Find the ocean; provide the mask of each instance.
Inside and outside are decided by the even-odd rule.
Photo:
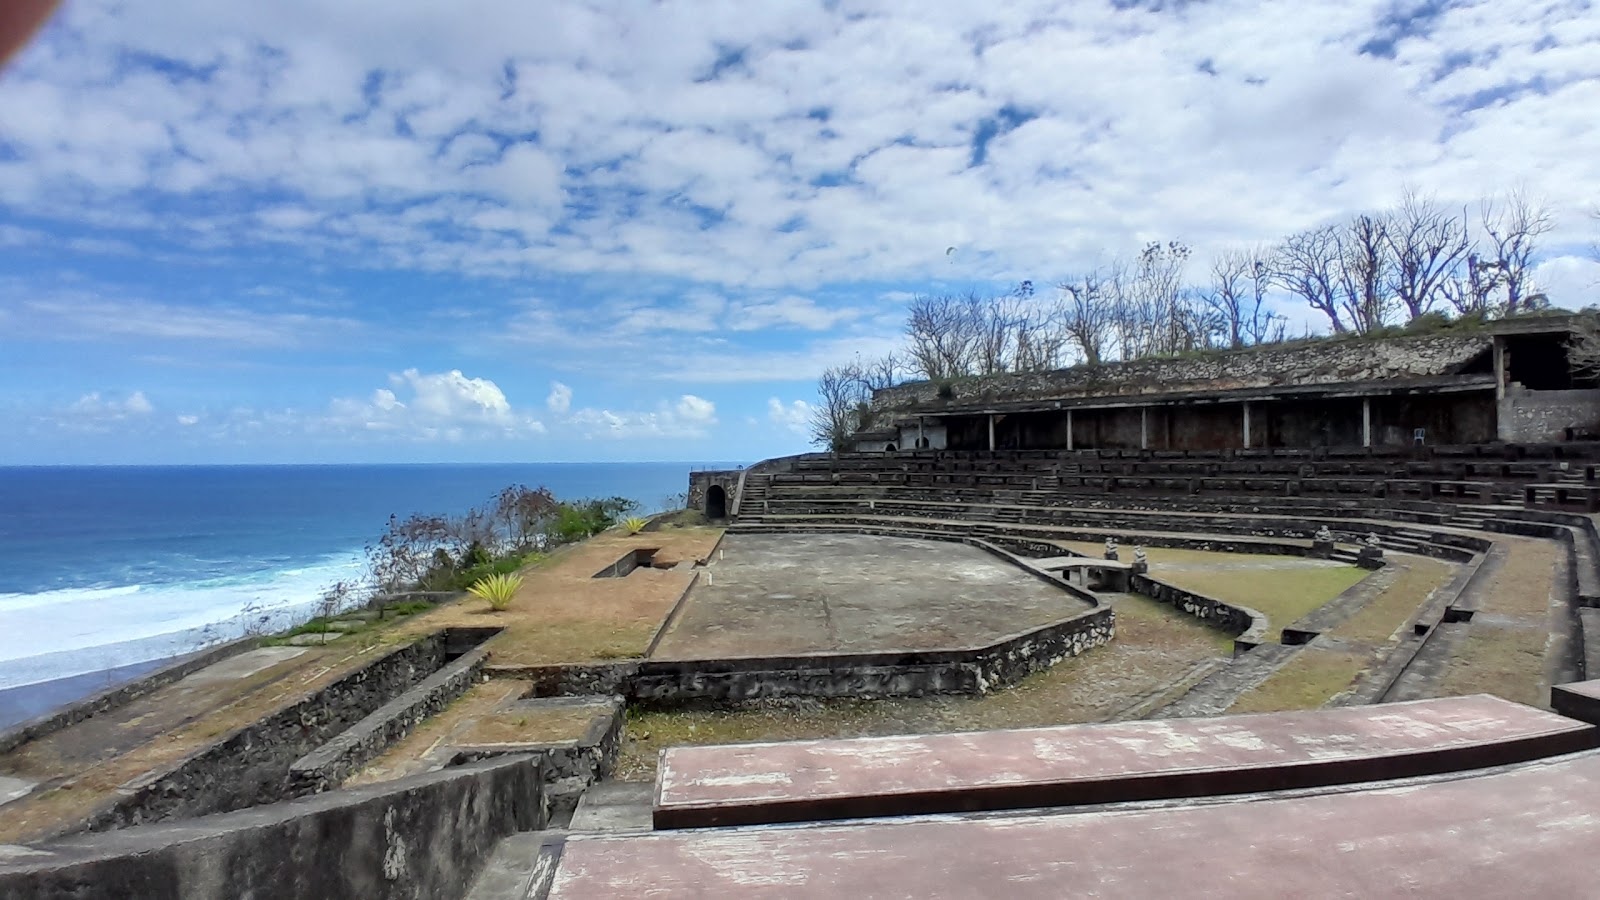
[[[97,686],[91,673],[131,674],[167,658],[240,635],[265,617],[274,628],[287,628],[313,615],[324,588],[360,574],[364,547],[380,535],[390,515],[456,513],[487,504],[504,486],[545,486],[562,500],[619,495],[637,501],[641,512],[657,511],[685,489],[693,468],[730,468],[734,463],[616,463],[397,465],[133,467],[0,467],[0,691],[45,682]]]

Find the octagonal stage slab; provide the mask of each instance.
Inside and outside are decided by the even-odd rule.
[[[1087,611],[1089,604],[980,548],[949,542],[848,534],[729,534],[651,656],[658,659],[704,659],[764,655],[940,649],[978,646]]]

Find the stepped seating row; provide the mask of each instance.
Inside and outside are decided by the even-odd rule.
[[[1407,895],[1428,896],[1588,896],[1589,884],[1580,862],[1600,839],[1600,754],[1592,715],[1580,721],[1481,695],[1361,708],[992,732],[672,749],[664,755],[653,810],[658,829],[693,829],[567,841],[549,895],[566,898],[645,894],[663,897],[821,897],[889,893],[899,896],[1201,896],[1234,897]],[[822,822],[798,827],[744,827],[751,823]],[[1152,799],[1141,806],[1082,807]],[[1462,847],[1495,852],[1441,852]]]
[[[1159,494],[1316,495],[1435,498],[1461,502],[1494,503],[1600,511],[1600,484],[1591,465],[1564,472],[1547,466],[1503,463],[1440,464],[1399,461],[1388,463],[1308,464],[1225,461],[1151,461],[1075,464],[1025,460],[980,460],[961,457],[904,460],[884,455],[818,459],[796,463],[791,471],[770,474],[768,489],[828,485],[859,486],[897,484],[935,489],[966,486],[1073,493],[1129,492]]]

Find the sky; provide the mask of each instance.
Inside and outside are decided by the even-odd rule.
[[[0,78],[0,464],[751,460],[805,450],[815,378],[825,366],[894,349],[909,296],[1053,282],[1152,240],[1181,239],[1206,256],[1396,203],[1406,188],[1458,206],[1513,187],[1550,202],[1557,228],[1543,240],[1537,278],[1558,306],[1599,301],[1595,210],[1600,200],[1600,10],[1593,2],[1162,2],[559,2],[72,0]]]

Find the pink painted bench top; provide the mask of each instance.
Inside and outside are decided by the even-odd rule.
[[[561,900],[632,896],[670,898],[940,898],[1001,897],[1013,900],[1068,897],[1219,898],[1423,897],[1428,898],[1595,897],[1592,860],[1600,842],[1600,756],[1593,752],[1505,769],[1388,787],[1340,788],[1313,795],[1206,801],[1160,808],[972,816],[936,816],[844,823],[663,832],[626,837],[568,840],[549,896]]]
[[[979,732],[673,748],[663,751],[653,811],[657,829],[1067,805],[1258,791],[1414,776],[1521,761],[1596,747],[1600,734],[1592,725],[1484,694],[1372,706],[1280,713]]]

